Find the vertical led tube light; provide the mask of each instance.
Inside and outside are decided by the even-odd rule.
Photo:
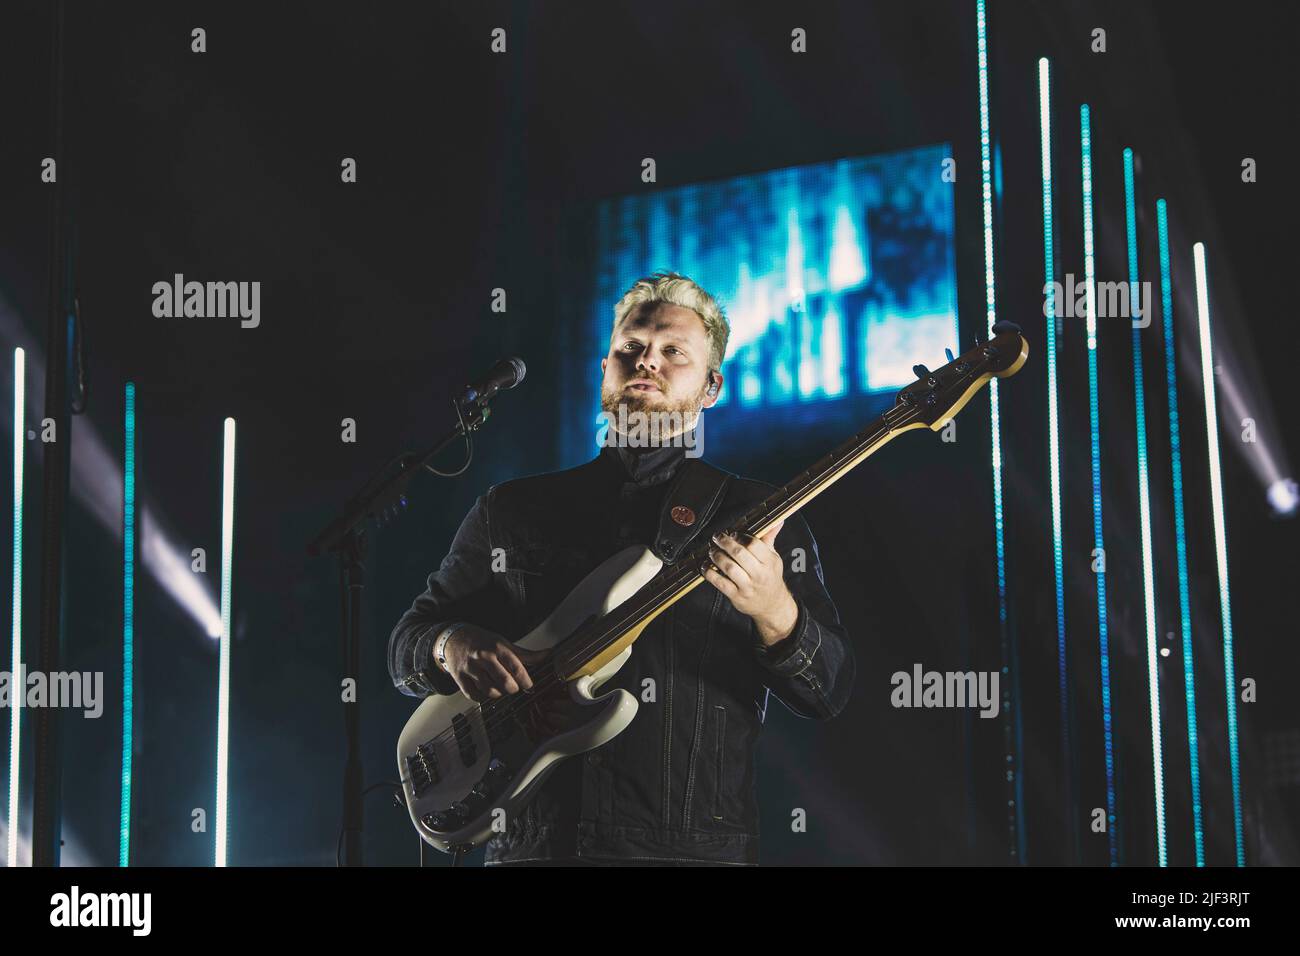
[[[1107,831],[1110,865],[1118,866],[1118,844],[1107,615],[1105,577],[1105,551],[1103,538],[1097,355],[1097,332],[1095,302],[1095,273],[1090,116],[1089,105],[1083,104],[1080,112],[1081,122],[1082,183],[1088,368],[1094,549],[1093,556],[1096,580],[1107,806]]]
[[[10,715],[9,786],[7,817],[7,867],[17,867],[18,835],[21,821],[19,817],[21,726],[21,714],[25,684],[19,677],[22,667],[22,644],[21,633],[23,488],[25,367],[25,352],[21,347],[14,350],[14,390],[12,447],[13,451],[13,505],[12,528],[13,533],[11,666],[14,691],[11,695]]]
[[[1130,315],[1132,319],[1132,341],[1135,399],[1139,511],[1144,599],[1145,633],[1147,649],[1147,669],[1153,762],[1153,780],[1156,820],[1157,857],[1159,866],[1167,866],[1167,853],[1157,635],[1155,609],[1144,377],[1141,343],[1141,329],[1150,326],[1150,315],[1139,315],[1139,278],[1135,188],[1134,154],[1131,148],[1125,148],[1123,155]]]
[[[1196,243],[1193,248],[1203,384],[1205,403],[1209,466],[1223,636],[1227,724],[1234,817],[1234,835],[1237,866],[1245,866],[1245,859],[1237,726],[1235,665],[1230,603],[1225,516],[1218,434],[1217,410],[1209,312],[1206,260],[1204,243]]]
[[[226,867],[228,824],[229,696],[231,637],[231,582],[234,520],[235,420],[227,417],[224,424],[222,497],[221,635],[220,640],[219,665],[216,815],[215,838],[215,866]]]
[[[984,0],[977,0],[977,32],[983,225],[984,235],[987,336],[992,339],[996,315],[994,256],[993,199],[994,193],[990,113],[988,84],[989,76],[986,7]],[[989,381],[991,421],[991,441],[999,622],[1002,638],[1003,676],[1009,688],[1018,676],[1014,671],[1013,653],[1008,637],[1008,618],[1000,429],[1000,410],[998,378]],[[1025,850],[1019,758],[1019,701],[1015,701],[1008,719],[1013,722],[1008,737],[1006,758],[1011,831],[1016,860],[1023,862]]]
[[[1044,244],[1044,284],[1046,327],[1046,364],[1048,395],[1049,467],[1053,563],[1056,607],[1058,690],[1067,804],[1072,812],[1075,808],[1075,779],[1073,769],[1072,723],[1069,702],[1068,662],[1065,623],[1065,597],[1061,495],[1059,412],[1057,361],[1057,344],[1060,328],[1057,316],[1055,260],[1050,109],[1051,105],[1050,64],[1046,57],[1038,61],[1040,140]],[[1077,836],[1077,824],[1071,816],[1070,833]]]
[[[136,526],[135,447],[136,412],[134,383],[125,384],[125,398],[123,486],[123,711],[120,801],[119,867],[129,867],[130,851],[131,798],[133,745],[134,631],[134,597]]]
[[[1161,285],[1161,292],[1167,396],[1170,426],[1171,468],[1174,503],[1176,553],[1183,670],[1187,720],[1194,845],[1197,866],[1205,866],[1204,843],[1199,764],[1199,747],[1190,602],[1189,576],[1186,543],[1181,453],[1180,420],[1178,408],[1170,258],[1168,240],[1167,205],[1163,198],[1156,202]]]

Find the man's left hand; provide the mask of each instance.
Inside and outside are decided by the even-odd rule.
[[[745,535],[743,541],[729,536],[713,535],[709,555],[712,563],[704,566],[704,578],[729,599],[736,610],[751,617],[764,644],[771,645],[788,636],[794,629],[798,612],[797,605],[783,577],[783,560],[772,544],[783,525],[783,519],[759,537]]]

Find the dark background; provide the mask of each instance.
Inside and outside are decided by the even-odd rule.
[[[957,260],[963,348],[985,326],[974,2],[550,4],[67,4],[65,142],[58,168],[75,221],[90,403],[73,428],[95,428],[120,456],[123,382],[138,385],[140,497],[165,519],[179,549],[207,547],[211,593],[219,576],[221,420],[239,421],[231,729],[231,863],[331,864],[339,826],[342,759],[337,566],[304,550],[344,498],[395,452],[429,444],[451,425],[451,392],[503,354],[528,360],[526,384],[500,400],[463,477],[419,480],[405,522],[371,536],[361,683],[367,784],[391,778],[394,739],[413,706],[387,683],[386,635],[437,564],[471,500],[493,481],[579,463],[556,460],[554,411],[570,290],[588,281],[559,237],[591,201],[628,192],[948,141],[957,161]],[[991,3],[991,88],[1003,183],[997,254],[998,315],[1024,325],[1031,363],[1002,389],[1009,594],[1021,668],[1027,861],[1105,863],[1106,837],[1087,833],[1079,858],[1064,842],[1048,490],[1036,58],[1054,61],[1059,272],[1082,276],[1077,104],[1092,105],[1099,279],[1124,279],[1122,147],[1138,151],[1148,220],[1159,194],[1171,207],[1208,863],[1232,863],[1221,643],[1192,296],[1191,242],[1208,246],[1217,351],[1286,475],[1295,326],[1288,313],[1296,203],[1288,124],[1297,113],[1291,4]],[[1008,859],[1002,720],[889,707],[892,671],[999,668],[987,398],[982,394],[960,418],[957,444],[908,434],[808,507],[831,591],[856,641],[859,681],[849,710],[823,727],[772,707],[760,754],[765,863],[998,863]],[[1249,861],[1297,863],[1297,800],[1295,672],[1296,522],[1273,520],[1239,429],[1226,414],[1222,433],[1238,676],[1258,680],[1260,703],[1239,705]],[[190,832],[191,809],[213,807],[217,645],[143,572],[138,591],[134,863],[203,865],[211,861],[211,835]],[[1155,862],[1128,322],[1100,325],[1104,486],[1123,863]],[[65,861],[111,863],[117,855],[121,609],[120,541],[80,505],[69,512],[66,669],[105,669],[109,708],[99,722],[70,718],[65,756]],[[50,189],[38,175],[51,146],[50,4],[16,2],[0,18],[1,305],[39,347],[45,334]],[[1084,807],[1104,805],[1082,319],[1062,336],[1061,385],[1068,627],[1079,697]],[[1160,634],[1178,630],[1159,318],[1145,335]],[[180,272],[190,280],[262,282],[262,326],[243,330],[235,319],[155,319],[151,286]],[[1178,645],[1163,663],[1170,862],[1191,863],[1185,724]],[[415,863],[417,842],[406,816],[377,791],[367,798],[366,862]],[[780,482],[825,450],[783,435],[724,467]],[[39,513],[39,457],[29,444],[29,562]],[[24,594],[29,647],[34,643],[39,579],[31,563]],[[1154,222],[1144,221],[1143,276],[1154,280]],[[789,833],[791,808],[808,810],[809,833]],[[340,183],[341,158],[357,158],[358,183]],[[489,52],[491,29],[507,29],[509,53]],[[808,54],[789,52],[793,27],[808,30]],[[659,183],[640,183],[644,156],[657,159]],[[1242,157],[1258,160],[1259,182],[1241,183]],[[207,53],[190,53],[192,27],[207,29]],[[509,291],[508,313],[489,311],[495,287]],[[339,441],[343,417],[358,421],[357,443]],[[1107,53],[1090,52],[1092,28],[1107,29]]]

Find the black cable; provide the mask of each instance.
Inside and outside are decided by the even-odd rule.
[[[79,296],[74,295],[73,304],[74,325],[72,346],[75,383],[72,397],[70,401],[70,412],[75,415],[83,414],[87,408],[88,382],[85,369],[84,352],[84,327],[80,309]]]
[[[466,471],[472,461],[473,454],[472,431],[466,426],[460,402],[453,400],[453,405],[456,411],[458,419],[467,447],[467,459],[460,469],[454,472],[446,473],[439,471],[425,461],[423,467],[437,476],[447,478],[458,476]]]
[[[441,477],[457,477],[468,469],[473,457],[472,432],[466,425],[460,404],[453,399],[453,407],[455,408],[467,449],[467,456],[465,462],[457,471],[446,473],[440,471],[425,462],[421,463],[422,467]],[[412,452],[402,452],[389,459],[362,487],[353,500],[364,497],[387,474],[394,464],[412,457]]]

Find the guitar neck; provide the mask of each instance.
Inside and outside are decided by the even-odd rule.
[[[748,511],[738,520],[736,530],[758,537],[776,524],[797,511],[877,451],[893,438],[907,430],[926,427],[923,422],[915,421],[906,409],[892,408],[865,428],[842,443]]]
[[[635,640],[650,622],[705,580],[700,569],[708,555],[710,541],[706,538],[652,581],[627,603],[575,633],[556,651],[555,666],[566,680],[596,672]],[[731,527],[732,531],[758,536],[796,512],[904,430],[927,427],[912,410],[896,405],[744,513]]]
[[[933,373],[920,364],[914,367],[919,379],[899,392],[896,405],[735,520],[729,530],[758,537],[802,507],[903,431],[920,428],[937,429],[961,410],[974,394],[993,377],[1002,378],[1015,374],[1028,358],[1028,346],[1015,324],[1000,322],[992,327],[997,337],[964,353]],[[592,619],[557,647],[554,662],[556,671],[565,681],[597,672],[630,645],[653,619],[705,580],[700,570],[707,558],[710,543],[706,538],[671,566],[666,567],[629,600],[602,617]]]

